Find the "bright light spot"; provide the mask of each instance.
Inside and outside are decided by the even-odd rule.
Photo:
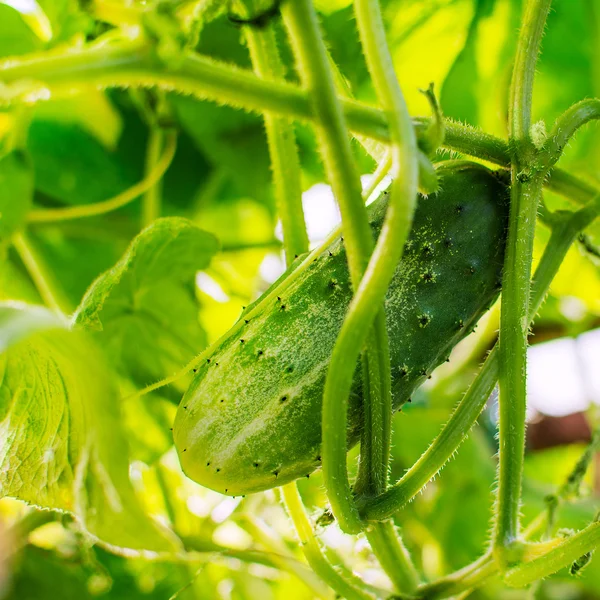
[[[341,215],[330,186],[324,183],[317,183],[303,193],[302,200],[307,231],[311,248],[313,248],[326,238],[329,233],[341,222]],[[387,188],[391,181],[391,177],[385,177],[375,189],[370,198],[371,201],[377,198],[381,192]],[[372,173],[361,176],[363,190],[367,188],[373,177]],[[275,235],[278,239],[283,240],[282,226],[279,220],[275,230]]]
[[[224,546],[240,549],[248,548],[252,543],[252,537],[247,532],[242,529],[233,521],[227,521],[218,527],[213,534],[213,541]]]
[[[230,579],[222,579],[217,585],[217,591],[220,598],[226,599],[231,598],[232,592],[234,588],[234,582]]]
[[[201,518],[207,517],[210,513],[212,508],[209,502],[204,498],[198,495],[190,495],[187,499],[186,504],[189,511],[193,514]]]
[[[36,546],[47,549],[55,549],[58,547],[63,545],[68,546],[70,533],[58,522],[51,522],[39,527],[29,534],[29,541]]]
[[[344,554],[351,555],[355,549],[355,541],[353,537],[343,533],[336,522],[324,529],[321,536],[325,545]]]
[[[143,480],[143,464],[139,461],[132,461],[129,466],[129,476],[133,483],[141,483]]]
[[[568,319],[575,322],[580,321],[587,315],[587,308],[582,300],[573,296],[566,296],[560,299],[560,313]]]
[[[281,274],[285,271],[285,263],[282,255],[279,255],[274,253],[270,253],[265,256],[262,262],[259,269],[260,276],[266,283],[270,284],[277,280]]]
[[[39,5],[35,0],[0,0],[0,3],[10,6],[20,13],[23,19],[41,40],[47,42],[52,38],[52,29],[50,21]]]
[[[590,392],[586,388],[585,379],[597,370],[586,364],[583,358],[588,353],[590,357],[597,356],[600,351],[600,341],[597,330],[593,339],[589,340],[566,338],[532,346],[528,352],[528,400],[530,407],[541,413],[551,416],[562,416],[586,410],[590,403]],[[588,348],[584,351],[583,344],[594,344],[594,349]]]
[[[330,186],[324,183],[320,183],[313,186],[303,193],[302,200],[305,217],[306,226],[310,244],[313,247],[323,240],[340,221],[341,217]],[[283,239],[282,226],[279,221],[275,230],[275,234],[278,239]]]
[[[600,357],[600,329],[596,329],[582,334],[578,339],[578,345],[579,355],[581,362],[581,370],[584,380],[584,384],[588,397],[596,404],[600,405],[600,369],[598,363],[598,357]]]
[[[33,0],[2,0],[1,3],[10,6],[22,14],[31,14],[36,13],[39,9],[37,3]]]
[[[368,200],[367,204],[369,204],[373,201],[378,198],[380,194],[388,188],[391,183],[392,178],[386,175],[377,186],[376,186]],[[363,191],[368,188],[373,178],[373,174],[367,174],[361,176],[361,180]]]
[[[221,523],[227,519],[233,512],[240,502],[242,498],[236,498],[230,497],[225,499],[221,502],[212,510],[211,515],[212,520],[217,523]]]
[[[223,303],[229,301],[229,296],[225,293],[220,284],[207,274],[199,271],[196,276],[196,284],[199,289],[218,302]]]

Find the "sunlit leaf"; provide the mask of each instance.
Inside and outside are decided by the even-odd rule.
[[[36,189],[59,202],[71,204],[82,204],[103,201],[125,190],[141,178],[143,160],[142,153],[132,154],[124,147],[111,152],[93,135],[75,123],[69,123],[40,119],[33,121],[29,131],[28,146],[35,167]]]
[[[143,550],[171,550],[174,543],[145,513],[130,484],[127,443],[120,422],[119,400],[112,375],[101,353],[85,333],[69,331],[63,320],[44,309],[26,306],[2,305],[0,309],[0,341],[3,352],[0,358],[0,494],[15,497],[37,506],[72,512],[90,533],[111,546]]]
[[[198,320],[198,310],[194,294],[194,276],[197,271],[207,267],[218,246],[216,238],[185,219],[177,218],[164,218],[156,221],[136,237],[123,257],[114,267],[99,277],[90,288],[76,312],[74,322],[79,326],[99,332],[97,338],[120,371],[142,385],[158,380],[177,371],[204,348],[207,340]]]

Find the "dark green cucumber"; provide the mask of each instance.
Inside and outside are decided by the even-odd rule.
[[[175,443],[184,472],[198,483],[225,494],[238,495],[268,489],[309,474],[320,465],[322,394],[331,352],[352,295],[343,242],[341,237],[314,258],[307,269],[295,267],[246,312],[224,340],[213,348],[206,362],[199,368],[178,409],[174,429]],[[499,294],[508,213],[507,188],[494,173],[479,165],[459,161],[444,163],[438,169],[442,191],[434,195],[419,198],[413,227],[385,300],[392,366],[394,409],[398,409],[469,332]],[[349,439],[351,444],[358,442],[361,425],[361,368],[357,368],[349,409]],[[388,203],[386,192],[368,208],[374,234],[379,233]]]

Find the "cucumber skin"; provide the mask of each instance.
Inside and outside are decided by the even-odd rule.
[[[215,347],[208,361],[199,368],[178,409],[174,426],[175,444],[184,473],[199,484],[228,495],[241,495],[273,488],[309,474],[320,466],[321,402],[329,358],[352,294],[343,243],[340,237],[288,286],[277,284],[282,294],[266,293],[253,306],[249,320]],[[499,294],[508,216],[508,194],[506,185],[484,166],[451,160],[438,168],[442,191],[428,197],[420,196],[411,233],[386,297],[386,315],[391,355],[394,410],[409,400],[411,394],[448,355],[453,347],[471,331]],[[354,445],[359,440],[361,417],[361,371],[357,366],[349,410],[349,444]],[[368,208],[374,235],[379,233],[387,206],[387,191]]]

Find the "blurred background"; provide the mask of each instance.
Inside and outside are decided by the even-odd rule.
[[[177,403],[190,380],[185,378],[152,395],[124,404],[124,429],[130,444],[130,477],[148,512],[179,535],[187,552],[170,560],[128,556],[90,542],[69,515],[31,509],[15,499],[0,499],[0,597],[6,600],[74,599],[310,599],[323,592],[317,580],[307,571],[276,491],[235,500],[204,489],[183,477],[169,435]],[[132,342],[131,352],[169,356],[127,375],[116,361],[124,390],[134,390],[177,370],[232,325],[242,310],[284,271],[280,228],[275,209],[262,117],[168,93],[159,100],[167,104],[178,131],[177,152],[162,184],[163,214],[185,216],[217,236],[222,249],[189,287],[197,305],[197,320],[182,345],[166,329],[162,337]],[[529,357],[529,420],[523,512],[526,523],[544,509],[544,497],[563,483],[600,423],[600,262],[578,245],[571,250],[532,329]],[[429,115],[428,103],[419,91],[433,81],[445,115],[505,138],[508,85],[521,10],[519,0],[383,0],[398,75],[412,115]],[[149,127],[140,108],[154,92],[92,91],[69,98],[38,103],[31,110],[27,146],[35,169],[36,205],[55,207],[98,202],[113,196],[142,179]],[[395,516],[424,576],[434,579],[477,558],[487,543],[496,465],[496,408],[494,398],[454,459],[424,493]],[[549,128],[557,116],[573,102],[600,95],[600,2],[596,0],[555,0],[549,19],[535,87],[534,118]],[[29,238],[54,279],[60,283],[64,308],[72,312],[93,280],[116,263],[140,228],[140,206],[137,202],[108,215],[71,222],[33,225]],[[417,394],[412,405],[395,418],[393,480],[423,453],[465,390],[497,336],[497,305]],[[0,5],[0,57],[80,44],[108,33],[112,26],[90,16],[106,2],[63,0],[1,0]],[[323,26],[331,53],[358,99],[375,102],[356,33],[350,0],[319,0]],[[311,244],[318,244],[340,219],[325,179],[311,128],[300,124],[296,128],[303,170],[304,204]],[[473,593],[472,598],[586,600],[600,599],[600,568],[594,563],[575,578],[564,571],[529,591],[507,590],[495,581]],[[372,585],[388,585],[365,540],[344,536],[334,524],[320,531],[334,561],[341,560]],[[197,51],[251,69],[242,33],[223,14],[202,24]],[[593,124],[577,135],[559,165],[600,184],[600,138]],[[560,527],[578,529],[591,521],[600,504],[600,462],[597,456],[584,481],[582,496],[560,511]],[[6,247],[0,272],[0,298],[42,303],[17,253]],[[319,474],[299,484],[306,506],[316,518],[326,503]],[[366,183],[375,166],[357,143],[355,153]],[[289,49],[278,24],[282,51],[290,80],[296,80]],[[11,131],[15,114],[0,111],[0,137]],[[534,245],[538,259],[550,233],[540,225]],[[546,191],[546,203],[552,208],[569,208],[567,201]],[[599,221],[586,234],[600,243]],[[348,459],[354,469],[356,453]]]

